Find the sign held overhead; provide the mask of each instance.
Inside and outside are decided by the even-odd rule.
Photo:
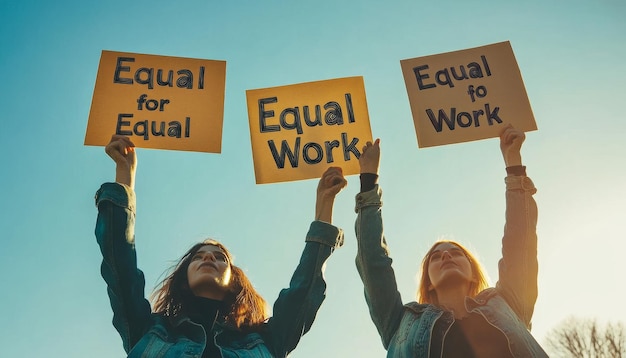
[[[269,183],[319,178],[330,165],[342,167],[344,175],[359,174],[358,160],[361,148],[372,138],[362,77],[349,77],[269,88],[246,91],[255,174],[257,184]]]
[[[137,147],[220,153],[221,147],[224,105],[225,79],[226,61],[220,61],[106,51],[102,52],[92,101],[84,145],[106,145],[113,134],[130,136]]]
[[[527,131],[537,130],[535,121],[519,69],[509,41],[458,51],[410,59],[402,60],[401,64],[413,117],[419,148],[497,137],[504,125],[509,123],[520,130]]]

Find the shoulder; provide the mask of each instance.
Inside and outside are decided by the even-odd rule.
[[[485,302],[497,295],[499,295],[499,291],[495,288],[493,287],[489,287],[479,293],[474,299],[478,302],[483,301]]]
[[[421,304],[417,302],[413,301],[406,304],[404,306],[405,311],[409,311],[419,315],[420,314],[424,313],[426,311],[440,311],[440,309],[435,306],[431,304]]]
[[[510,308],[506,300],[498,289],[493,287],[491,287],[482,291],[476,296],[472,298],[467,296],[466,301],[466,305],[470,310],[479,307],[489,307],[502,309],[502,308],[506,307]]]

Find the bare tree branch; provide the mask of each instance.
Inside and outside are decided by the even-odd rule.
[[[558,326],[548,333],[546,340],[546,347],[550,352],[552,357],[559,358],[626,358],[626,329],[623,323],[610,323],[602,326],[594,319],[581,319],[570,317],[563,322]]]

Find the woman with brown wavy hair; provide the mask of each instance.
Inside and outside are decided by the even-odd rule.
[[[151,296],[153,303],[153,311],[169,316],[174,316],[182,311],[184,307],[194,306],[194,300],[201,294],[189,285],[195,271],[203,271],[201,265],[209,266],[208,272],[219,272],[229,270],[230,279],[225,294],[219,297],[223,311],[222,315],[225,323],[239,329],[253,330],[262,326],[268,316],[267,304],[263,297],[256,291],[242,269],[234,265],[233,257],[223,244],[213,239],[208,239],[200,243],[196,243],[184,254],[172,271],[158,286]],[[221,270],[210,270],[210,264],[205,264],[205,259],[214,260],[208,257],[209,253],[215,257],[215,267],[219,267],[217,263],[230,263]],[[216,295],[218,291],[209,289],[208,295]]]
[[[335,197],[347,184],[340,168],[331,167],[322,176],[317,187],[316,216],[309,229],[300,261],[292,277],[289,287],[282,290],[273,307],[273,316],[268,318],[266,301],[258,294],[242,270],[233,264],[233,258],[224,245],[214,240],[206,240],[192,246],[153,293],[153,307],[144,296],[145,282],[143,272],[138,269],[134,242],[136,153],[129,137],[114,135],[104,151],[116,162],[116,182],[103,184],[96,194],[98,213],[95,234],[103,256],[101,273],[108,286],[108,294],[114,315],[113,322],[121,337],[128,357],[197,357],[207,358],[256,357],[260,358],[284,357],[295,348],[301,338],[309,329],[325,297],[326,284],[323,278],[324,263],[334,250],[343,244],[343,231],[332,225],[332,211]]]

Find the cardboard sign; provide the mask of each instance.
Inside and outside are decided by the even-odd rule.
[[[363,79],[362,76],[336,79],[246,91],[256,184],[259,184],[319,178],[328,167],[337,166],[342,168],[344,175],[359,174],[358,158],[365,143],[372,140]]]
[[[414,121],[419,148],[497,137],[504,126],[509,123],[521,131],[531,131],[537,128],[520,72],[509,41],[486,46],[429,56],[403,60],[401,64]]]
[[[102,51],[92,102],[84,144],[104,146],[110,141],[112,134],[128,135],[137,147],[218,153],[221,151],[222,126],[223,122],[226,61],[221,61]]]

